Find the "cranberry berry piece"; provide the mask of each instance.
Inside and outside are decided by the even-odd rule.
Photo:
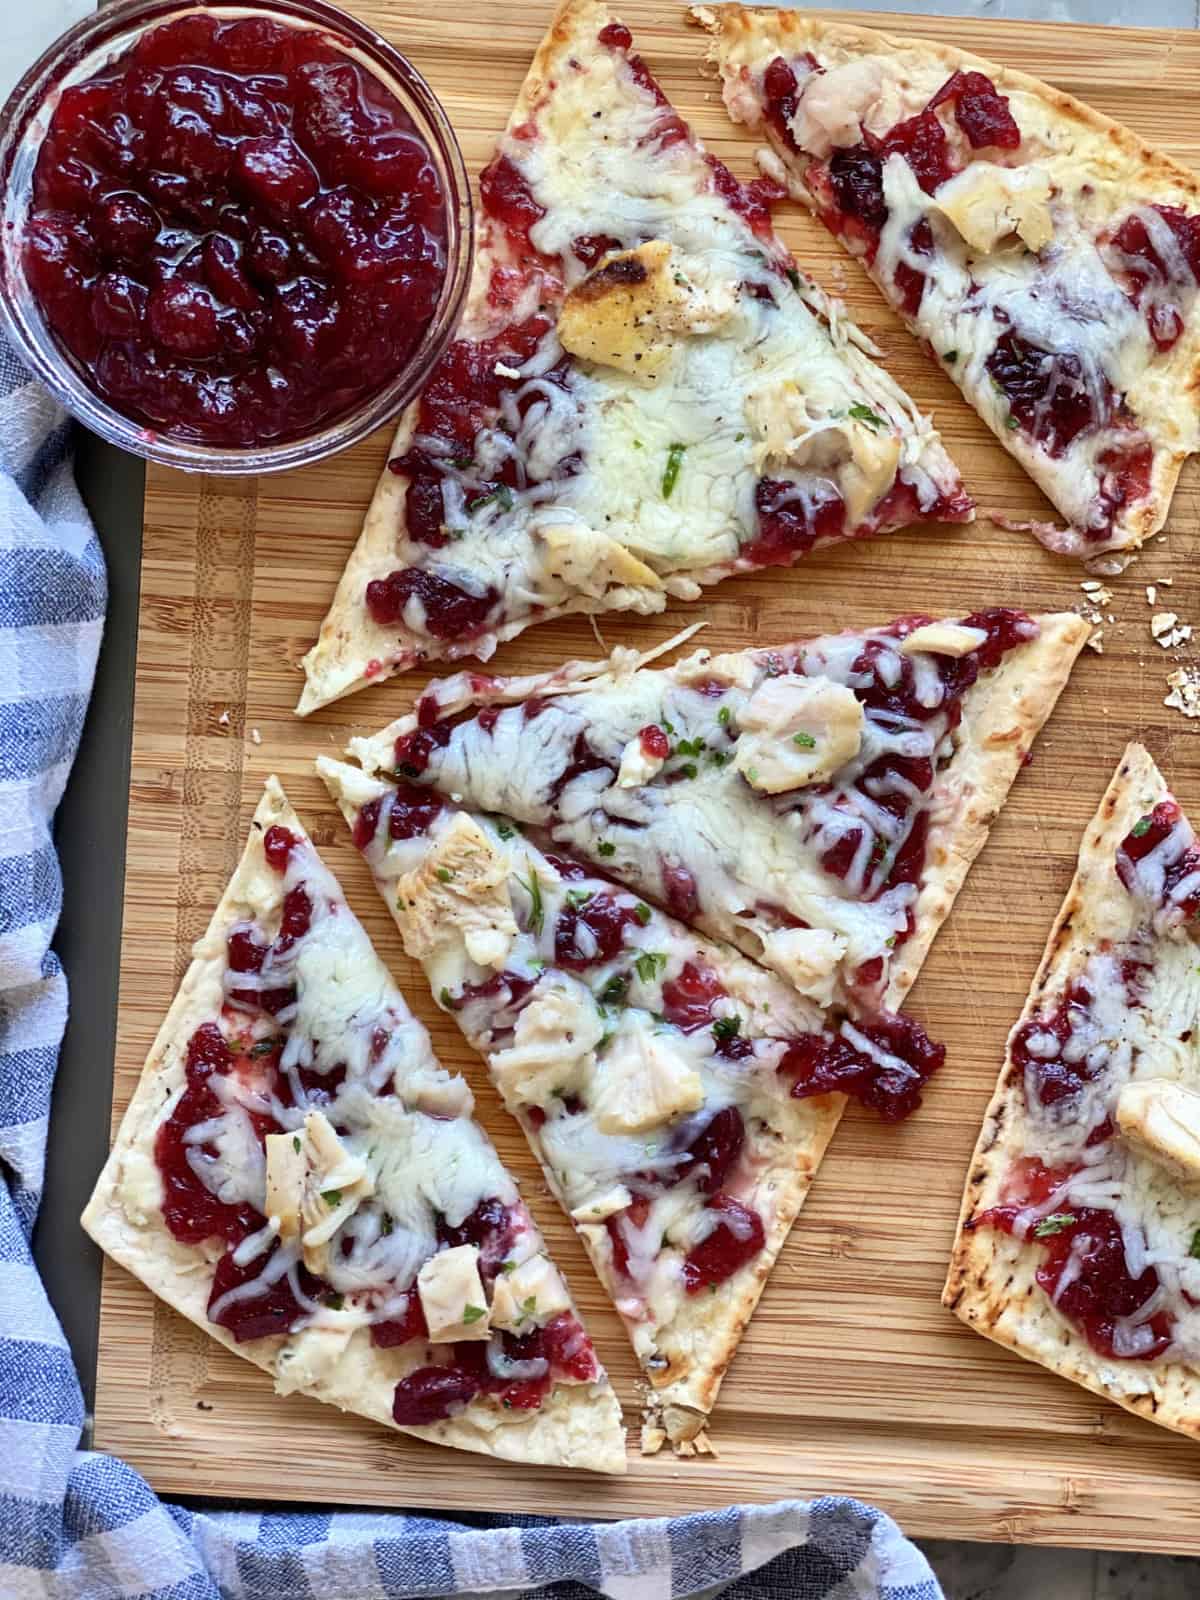
[[[269,865],[278,872],[282,873],[286,871],[290,853],[300,842],[296,835],[282,826],[276,824],[269,827],[266,832],[263,844],[265,857]]]
[[[989,147],[1017,149],[1021,141],[1020,130],[1012,114],[1008,98],[1000,94],[994,82],[982,72],[957,70],[930,101],[929,110],[946,101],[953,101],[956,121],[973,149]]]
[[[713,1230],[686,1256],[683,1267],[683,1281],[687,1293],[692,1296],[705,1288],[721,1284],[758,1255],[765,1243],[765,1232],[760,1215],[728,1194],[718,1193],[712,1198],[707,1209],[714,1218]]]
[[[632,46],[632,36],[629,29],[622,23],[614,21],[602,28],[598,35],[598,42],[605,47],[615,50],[628,51]]]
[[[260,1256],[240,1268],[234,1263],[233,1251],[228,1251],[217,1264],[208,1303],[208,1318],[232,1334],[238,1343],[268,1337],[275,1337],[289,1333],[304,1311],[295,1296],[287,1275],[282,1276],[259,1293],[236,1299],[213,1314],[218,1301],[231,1290],[242,1288],[261,1276],[270,1258]],[[297,1273],[301,1288],[308,1297],[322,1290],[321,1282],[300,1265]]]
[[[529,230],[546,215],[545,209],[536,200],[524,176],[510,158],[502,155],[496,157],[480,176],[480,195],[484,213],[502,224],[513,241],[531,250]]]
[[[884,1012],[873,1020],[845,1026],[836,1038],[815,1033],[792,1041],[779,1064],[778,1072],[793,1079],[792,1095],[798,1099],[831,1092],[846,1093],[880,1114],[885,1122],[898,1122],[913,1113],[922,1104],[921,1091],[928,1078],[944,1064],[945,1047],[931,1039],[911,1018]]]
[[[1052,456],[1062,455],[1080,434],[1103,425],[1115,406],[1115,396],[1105,380],[1100,379],[1104,392],[1098,414],[1095,396],[1077,357],[1050,352],[1032,344],[1011,331],[1002,336],[986,362],[986,370],[1009,402],[1011,418]]]
[[[670,756],[670,745],[666,734],[662,728],[654,724],[650,724],[641,729],[638,736],[641,751],[649,760],[664,761]]]
[[[402,568],[368,584],[365,597],[367,609],[373,620],[382,625],[391,625],[402,621],[414,630],[442,640],[469,637],[481,632],[498,599],[498,592],[490,585],[481,596],[472,594],[448,579],[422,568]],[[410,602],[414,603],[410,618]]]
[[[833,195],[841,212],[854,219],[877,235],[887,221],[888,212],[883,190],[882,169],[883,164],[880,155],[863,144],[834,150],[829,162],[829,179]]]
[[[394,1392],[392,1412],[394,1422],[400,1426],[422,1426],[445,1420],[461,1412],[480,1391],[480,1380],[472,1374],[451,1366],[420,1367],[398,1383]]]
[[[688,1149],[688,1161],[678,1169],[681,1178],[694,1171],[698,1172],[697,1187],[705,1194],[714,1194],[723,1188],[742,1151],[745,1135],[743,1119],[736,1106],[727,1106],[717,1112]]]
[[[758,536],[740,551],[741,561],[756,566],[789,565],[822,541],[840,536],[845,526],[845,504],[831,484],[816,485],[812,495],[796,498],[794,483],[764,477],[755,486],[755,498],[758,526]]]

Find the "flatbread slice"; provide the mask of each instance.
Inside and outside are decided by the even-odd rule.
[[[412,1015],[273,777],[254,816],[247,847],[161,1028],[82,1223],[103,1250],[211,1337],[270,1373],[279,1394],[300,1392],[430,1441],[509,1460],[622,1472],[626,1459],[619,1407],[563,1282],[514,1183],[473,1115],[467,1083],[439,1066],[424,1028]]]
[[[1034,78],[931,41],[888,34],[809,14],[727,5],[693,11],[709,30],[730,116],[771,141],[764,169],[786,183],[865,267],[881,291],[1068,522],[1067,529],[1036,523],[1033,530],[1051,550],[1086,558],[1134,548],[1164,525],[1182,462],[1200,447],[1200,418],[1194,398],[1200,379],[1200,186],[1194,174],[1085,104]]]
[[[1200,844],[1145,748],[1130,743],[1083,840],[1076,875],[1054,925],[1028,1001],[1009,1039],[1005,1061],[969,1170],[943,1302],[968,1325],[1029,1359],[1161,1425],[1200,1437],[1200,923]]]
[[[390,783],[322,757],[318,769],[348,819],[409,952],[424,965],[434,996],[486,1059],[492,1079],[526,1136],[625,1324],[651,1391],[643,1447],[652,1452],[668,1439],[683,1454],[709,1448],[705,1428],[726,1369],[851,1093],[893,1121],[919,1106],[922,1085],[945,1055],[903,1020],[829,1028],[820,1008],[727,946],[706,940],[577,861],[540,847],[505,821],[458,808],[428,788]]]
[[[868,1016],[901,1003],[1089,633],[1079,616],[995,609],[954,620],[909,616],[879,627],[719,655],[702,650],[664,669],[622,651],[606,662],[518,680],[466,674],[430,683],[412,715],[349,748],[365,771],[432,786],[478,807],[547,830],[551,839],[711,936],[734,944],[816,1003]]]
[[[566,0],[551,24],[481,184],[473,284],[459,337],[438,364],[421,398],[405,411],[359,539],[305,668],[300,714],[419,662],[487,656],[533,623],[573,612],[655,611],[733,573],[792,562],[816,546],[892,530],[915,521],[968,522],[973,507],[931,424],[871,358],[876,351],[796,265],[772,229],[766,199],[784,192],[769,185],[745,187],[690,134],[633,48],[629,31],[597,0]]]

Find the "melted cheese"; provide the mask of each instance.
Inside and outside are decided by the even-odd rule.
[[[1190,1252],[1200,1226],[1200,1187],[1195,1182],[1200,1154],[1195,1107],[1200,1103],[1200,950],[1190,939],[1152,934],[1149,927],[1156,898],[1105,896],[1102,920],[1089,934],[1111,946],[1090,956],[1077,976],[1092,1000],[1073,1011],[1071,1033],[1063,1045],[1050,1029],[1030,1031],[1026,1046],[1035,1058],[1082,1064],[1086,1075],[1080,1091],[1046,1106],[1039,1101],[1036,1072],[1029,1070],[1026,1087],[1025,1151],[1052,1167],[1080,1168],[1043,1203],[1029,1208],[1018,1218],[1018,1232],[1028,1234],[1043,1215],[1085,1205],[1113,1211],[1121,1226],[1128,1270],[1135,1279],[1151,1264],[1160,1276],[1160,1291],[1120,1333],[1131,1356],[1150,1335],[1144,1324],[1159,1309],[1168,1311],[1175,1328],[1175,1353],[1180,1359],[1200,1360],[1200,1267]],[[1117,1123],[1118,1136],[1088,1141],[1107,1122]],[[1137,963],[1138,977],[1130,981],[1126,962]],[[1047,995],[1042,1016],[1056,1003]]]
[[[517,168],[543,214],[530,228],[531,243],[550,266],[532,277],[507,319],[519,322],[542,306],[559,316],[531,358],[501,371],[500,416],[478,432],[468,466],[437,448],[445,525],[455,538],[442,549],[407,543],[402,558],[477,596],[499,595],[504,627],[523,625],[556,608],[661,610],[669,595],[695,599],[700,586],[730,571],[760,530],[755,495],[761,469],[753,419],[763,394],[791,381],[822,397],[820,417],[844,423],[836,461],[788,458],[775,474],[813,504],[840,491],[848,508],[846,534],[866,522],[899,475],[925,508],[960,491],[959,479],[930,424],[865,352],[865,341],[811,284],[797,278],[780,243],[757,234],[721,194],[703,152],[687,140],[658,141],[665,110],[634,78],[621,53],[599,48],[561,74],[531,114],[534,129],[504,135],[498,152]],[[491,653],[495,631],[461,641],[429,641],[424,603],[416,593],[405,604],[403,624],[436,654]],[[468,336],[491,337],[499,331],[496,307],[477,291],[467,324]],[[487,223],[476,283],[486,283],[492,262],[508,265],[502,230]],[[589,272],[571,243],[601,233],[617,247]],[[881,419],[878,439],[845,420],[853,407]],[[513,461],[504,496],[483,491]]]
[[[1004,91],[1023,137],[1019,151],[973,152],[946,104],[938,112],[958,172],[926,195],[902,154],[893,151],[883,162],[882,183],[888,215],[868,269],[892,304],[899,308],[898,268],[922,274],[926,281],[918,308],[906,320],[946,363],[946,369],[1007,448],[1026,466],[1072,525],[1053,548],[1091,555],[1135,537],[1128,513],[1113,524],[1105,499],[1106,451],[1138,443],[1121,416],[1107,417],[1107,386],[1146,429],[1156,449],[1188,453],[1200,445],[1196,410],[1171,404],[1171,395],[1194,361],[1195,338],[1189,335],[1165,358],[1156,351],[1147,324],[1160,300],[1163,314],[1191,316],[1197,287],[1168,228],[1151,205],[1133,206],[1146,184],[1110,140],[1081,126],[1068,112],[1052,111],[1033,93],[1005,84]],[[898,123],[922,111],[945,81],[948,68],[933,53],[879,54],[830,40],[818,45],[821,70],[812,70],[799,52],[791,63],[800,81],[790,131],[803,156],[781,148],[775,162],[804,196],[804,155],[826,163],[836,151],[886,136]],[[998,340],[1009,333],[1047,353],[1046,362],[1061,361],[1061,383],[1083,390],[1102,419],[1053,456],[1010,422],[1009,403],[986,367]],[[727,103],[736,119],[763,126],[762,75],[777,49],[765,37],[759,46],[732,45],[722,65]],[[1120,275],[1138,268],[1105,240],[1133,211],[1144,221],[1172,281],[1146,289],[1135,306]],[[1165,173],[1153,183],[1153,200],[1193,208]],[[931,272],[928,247],[916,230],[929,228],[937,261]]]
[[[426,777],[441,791],[486,810],[551,830],[554,841],[604,866],[660,904],[671,900],[666,871],[686,870],[697,884],[699,926],[755,955],[822,1004],[846,1002],[848,978],[867,962],[883,963],[876,996],[884,992],[894,947],[907,931],[916,885],[882,886],[918,815],[944,819],[950,799],[937,781],[923,794],[904,777],[903,763],[928,760],[936,770],[954,751],[938,656],[960,655],[983,634],[953,621],[928,624],[901,641],[885,633],[836,635],[809,642],[794,664],[751,652],[713,658],[704,652],[668,670],[641,668],[540,702],[532,719],[520,703],[453,726],[448,743],[431,751]],[[868,636],[885,683],[910,673],[919,715],[865,710],[857,696],[875,679],[858,666]],[[662,762],[645,758],[637,734],[648,724],[671,728],[672,754]],[[850,835],[857,841],[843,877],[828,873],[821,860]],[[599,762],[562,783],[581,741]],[[774,938],[797,923],[819,936],[810,942]],[[888,755],[900,759],[887,776],[863,776]],[[365,758],[387,746],[386,740],[361,749]],[[447,958],[447,983],[463,971]]]
[[[209,1079],[220,1112],[185,1134],[186,1159],[206,1189],[228,1204],[250,1204],[269,1219],[235,1251],[236,1264],[257,1270],[213,1306],[216,1314],[286,1278],[300,1311],[275,1368],[281,1393],[320,1382],[337,1368],[354,1327],[402,1315],[419,1274],[424,1273],[423,1305],[439,1339],[488,1337],[488,1303],[477,1272],[454,1278],[455,1251],[439,1251],[439,1226],[458,1227],[486,1199],[496,1199],[514,1214],[511,1259],[516,1267],[542,1251],[541,1240],[496,1152],[470,1115],[474,1101],[466,1084],[436,1063],[426,1032],[412,1015],[316,853],[304,840],[290,852],[285,878],[267,870],[262,880],[262,923],[241,923],[261,944],[270,944],[286,893],[303,887],[312,906],[310,927],[286,953],[269,955],[259,989],[294,983],[297,1000],[274,1017],[269,1034],[285,1036],[279,1067],[289,1091],[282,1102],[252,1053],[238,1055],[235,1070]],[[120,1194],[127,1216],[138,1225],[161,1204],[161,1181],[151,1157],[135,1150],[123,1164]],[[305,1290],[301,1266],[319,1275],[345,1304],[312,1300]],[[271,1116],[283,1131],[259,1139],[254,1116]],[[227,988],[252,988],[253,974],[234,974]],[[563,1288],[553,1297],[546,1279],[546,1304],[570,1305]],[[262,1023],[246,1006],[251,1040]],[[477,1302],[484,1310],[479,1319],[462,1313]]]

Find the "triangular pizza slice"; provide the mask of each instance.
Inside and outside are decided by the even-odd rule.
[[[278,1393],[301,1392],[428,1440],[509,1460],[623,1472],[625,1453],[619,1407],[562,1279],[512,1179],[472,1114],[471,1089],[444,1069],[273,777],[256,812],[245,851],[163,1024],[82,1222],[97,1243],[160,1297],[218,1341],[271,1373]]]
[[[928,40],[894,36],[803,12],[726,6],[700,7],[692,15],[710,29],[730,116],[768,139],[774,153],[763,163],[828,226],[953,379],[996,436],[1036,481],[1070,526],[1034,525],[1048,548],[1086,558],[1135,546],[1164,524],[1182,462],[1200,446],[1200,424],[1192,397],[1200,377],[1200,184],[1193,173],[1081,102],[1036,79]]]
[[[481,178],[475,277],[459,334],[402,420],[358,542],[306,666],[301,714],[419,661],[490,656],[497,644],[552,616],[617,609],[652,612],[732,573],[792,562],[817,545],[889,531],[913,521],[970,521],[971,502],[929,422],[870,357],[872,346],[797,268],[771,226],[764,186],[745,187],[690,134],[633,48],[630,33],[598,0],[567,0],[540,46],[494,159]]]
[[[1079,616],[994,609],[948,621],[910,615],[879,627],[730,653],[698,652],[665,669],[641,665],[625,650],[603,664],[513,681],[466,673],[430,684],[412,715],[350,748],[365,770],[462,797],[467,804],[545,829],[550,838],[706,933],[736,945],[816,1003],[866,1015],[900,1005],[1089,633]]]
[[[1200,911],[1200,843],[1145,748],[1130,744],[1085,835],[1074,880],[1059,913],[1025,1008],[1008,1041],[1005,1062],[971,1163],[944,1301],[971,1328],[1153,1421],[1200,1438]]]
[[[708,1448],[704,1429],[726,1370],[850,1094],[893,1122],[913,1111],[944,1052],[901,1018],[833,1029],[816,1005],[726,945],[706,940],[613,881],[497,819],[461,809],[429,788],[390,783],[322,757],[317,766],[347,818],[410,952],[425,968],[433,993],[487,1060],[492,1079],[522,1128],[624,1322],[651,1390],[643,1448],[654,1451],[668,1438],[682,1454]]]

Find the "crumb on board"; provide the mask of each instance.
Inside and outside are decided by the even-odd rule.
[[[228,709],[224,709],[218,718],[218,724],[223,727],[228,727],[230,724],[230,714]]]
[[[1193,630],[1191,625],[1180,621],[1179,615],[1172,611],[1161,611],[1153,614],[1150,621],[1150,632],[1155,641],[1165,650],[1176,648],[1189,642],[1191,638]]]
[[[1168,675],[1167,682],[1170,691],[1163,702],[1166,707],[1180,711],[1185,717],[1192,718],[1200,717],[1200,667],[1182,667]]]
[[[1087,647],[1097,654],[1104,654],[1103,637],[1103,629],[1097,628],[1091,635],[1087,641]]]
[[[262,735],[257,727],[250,728],[250,736],[252,743],[257,746],[262,744]]]

